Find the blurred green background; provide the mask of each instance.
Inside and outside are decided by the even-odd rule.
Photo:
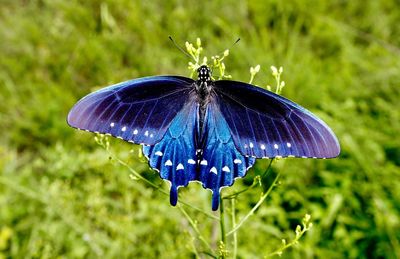
[[[330,125],[340,140],[342,152],[338,159],[329,160],[285,159],[274,164],[274,170],[282,173],[281,183],[256,213],[238,233],[239,258],[260,258],[279,247],[282,238],[293,239],[293,231],[305,213],[311,214],[314,226],[300,241],[299,245],[284,252],[283,258],[400,258],[400,103],[400,10],[398,1],[264,1],[119,1],[1,0],[0,8],[0,258],[82,258],[194,258],[192,232],[187,220],[178,209],[170,206],[168,198],[140,181],[131,180],[127,169],[110,160],[107,153],[94,142],[92,134],[71,129],[64,122],[69,109],[79,98],[100,87],[137,77],[162,74],[188,75],[187,58],[169,43],[168,35],[172,35],[179,44],[201,37],[207,56],[218,53],[230,46],[239,36],[242,40],[231,49],[231,55],[226,59],[227,70],[236,80],[249,81],[249,67],[260,63],[262,68],[254,83],[261,85],[273,84],[269,66],[283,66],[286,85],[282,94],[313,111]],[[139,148],[113,139],[112,151],[157,185],[162,183],[156,172],[150,171],[143,158],[138,157]],[[180,190],[181,199],[210,212],[210,193],[196,184]],[[189,214],[199,222],[199,229],[213,246],[218,239],[217,223],[188,208]],[[239,197],[237,206],[239,218],[246,214],[259,198],[261,190],[257,189]],[[268,161],[259,161],[244,180],[238,180],[233,188],[240,189],[266,168]]]

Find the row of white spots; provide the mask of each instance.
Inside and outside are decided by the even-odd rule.
[[[315,157],[301,156],[289,155],[286,157],[291,158],[299,157],[304,158],[310,158],[317,159],[318,157],[313,156]],[[278,155],[274,157],[272,158],[283,158],[283,156]],[[270,159],[270,157],[261,157],[265,159]],[[321,157],[321,159],[326,159],[326,157]]]
[[[144,134],[147,137],[153,138],[154,136],[151,132],[150,134],[148,130],[146,130]],[[121,129],[122,132],[125,132],[127,129],[126,125],[125,127],[124,125]],[[136,129],[134,131],[133,129],[133,134],[136,135],[140,132]],[[115,123],[113,122],[111,122],[110,125],[111,128],[115,127]]]
[[[176,166],[176,170],[184,170],[184,167],[182,163],[179,163],[177,167]],[[230,168],[228,166],[224,166],[222,169],[222,171],[227,172],[231,172]],[[210,170],[211,173],[217,174],[218,173],[216,167],[212,167]],[[168,159],[165,163],[165,166],[171,166],[173,165],[171,160]],[[207,160],[203,160],[199,163],[202,165],[208,165]],[[189,159],[188,162],[190,164],[196,164],[196,161],[192,159]],[[160,156],[164,155],[163,154],[161,151],[157,151],[156,153],[155,151],[155,155]],[[241,164],[242,162],[241,160],[237,159],[235,159],[234,162],[236,164]]]
[[[253,148],[254,146],[255,145],[251,142],[250,141],[249,145],[245,144],[244,147],[245,148],[247,149],[248,147]],[[263,144],[261,144],[260,147],[263,151],[264,150],[266,149],[266,146]],[[274,149],[279,149],[279,145],[277,144],[275,144],[273,145]],[[291,148],[292,144],[291,146],[291,143],[287,142],[286,145],[289,148]]]

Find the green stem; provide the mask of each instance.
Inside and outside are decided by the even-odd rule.
[[[296,235],[295,239],[288,243],[284,242],[284,245],[277,250],[265,256],[266,257],[271,257],[275,255],[281,256],[284,250],[285,250],[297,244],[300,239],[305,233],[307,231],[310,229],[310,226],[308,226],[305,224],[303,224],[303,228],[300,232],[296,233]]]
[[[256,185],[257,187],[258,181],[254,181],[251,186],[248,187],[236,192],[223,197],[221,198],[224,199],[233,199],[237,197],[238,195],[251,189],[255,187]]]
[[[252,185],[239,191],[228,195],[223,197],[223,199],[231,199],[236,197],[240,194],[249,190],[253,189],[259,182],[256,178],[255,179],[252,184]],[[265,179],[264,178],[269,171],[271,166],[272,166],[272,161],[273,163],[274,159],[271,159],[269,164],[267,168],[261,177],[261,179]]]
[[[235,228],[236,226],[236,210],[235,206],[236,200],[234,197],[232,200],[231,198],[231,202],[232,218],[232,227]],[[237,232],[234,232],[233,235],[233,259],[236,259],[237,255]]]
[[[223,200],[224,199],[220,198],[220,223],[221,237],[221,241],[222,241],[224,245],[226,245],[226,241],[225,224],[224,209],[224,205]]]
[[[108,149],[107,151],[111,157],[112,157],[119,163],[124,166],[136,177],[159,191],[163,194],[169,196],[169,192],[166,191],[162,189],[157,185],[150,181],[145,178],[131,167],[125,162],[120,159],[116,156],[112,154]],[[208,217],[216,220],[220,220],[219,219],[218,217],[206,212],[201,209],[190,204],[184,201],[179,201],[179,203],[180,203],[191,208],[204,214]]]
[[[184,209],[183,207],[179,206],[178,207],[186,218],[195,232],[196,232],[198,239],[206,246],[208,250],[206,253],[214,258],[217,258],[217,256],[215,256],[213,251],[210,245],[205,239],[202,235],[200,231],[197,226],[197,225],[194,221]]]
[[[227,233],[227,237],[228,236],[236,232],[247,220],[250,216],[254,214],[254,213],[264,201],[268,196],[277,182],[280,176],[280,172],[278,172],[273,182],[264,195],[262,195],[260,199],[257,203],[247,215],[240,221],[238,225],[229,232]]]

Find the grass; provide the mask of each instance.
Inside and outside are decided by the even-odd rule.
[[[281,173],[280,184],[238,233],[238,257],[243,258],[261,258],[280,246],[283,238],[290,240],[295,238],[294,229],[306,213],[312,215],[313,227],[293,249],[285,250],[282,256],[286,258],[400,258],[400,145],[398,134],[400,130],[400,111],[398,103],[400,95],[400,12],[395,1],[336,1],[330,2],[298,0],[288,1],[150,1],[16,1],[4,0],[0,11],[0,258],[16,258],[145,257],[186,258],[195,256],[194,247],[202,247],[193,237],[191,225],[180,210],[169,205],[168,198],[143,183],[130,179],[128,170],[109,158],[107,153],[96,144],[92,134],[75,131],[66,125],[65,118],[71,106],[82,96],[100,87],[132,78],[160,74],[177,74],[188,75],[187,58],[174,48],[167,38],[171,34],[177,42],[192,41],[201,36],[208,56],[219,53],[231,45],[239,36],[242,40],[231,49],[231,53],[225,63],[234,80],[249,81],[249,66],[261,65],[261,70],[253,81],[259,85],[275,84],[269,70],[270,65],[283,66],[286,85],[282,94],[313,111],[331,126],[340,140],[342,152],[338,159],[324,161],[297,159],[279,160],[272,169]],[[158,185],[164,184],[139,155],[139,148],[114,139],[111,144],[112,151],[152,182]],[[182,198],[210,212],[210,193],[194,184],[182,190]],[[214,245],[218,239],[217,227],[210,219],[188,209],[189,216],[196,219],[199,231]],[[243,194],[236,204],[238,218],[243,217],[259,199],[259,189]],[[252,184],[254,176],[261,174],[268,165],[268,161],[259,161],[245,179],[237,181],[233,188],[237,190]]]

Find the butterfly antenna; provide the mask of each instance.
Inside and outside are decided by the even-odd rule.
[[[229,50],[234,46],[240,41],[240,38],[237,38],[237,39],[227,50]],[[221,52],[220,53],[218,56],[222,56],[226,50],[223,51]],[[212,64],[210,68],[211,70],[212,71],[213,71],[214,65]]]
[[[169,36],[169,38],[176,48],[179,50],[191,59],[193,59],[193,57],[186,52],[188,51],[186,51],[175,42],[171,36]]]
[[[227,50],[231,50],[230,49],[237,44],[240,40],[240,38],[238,38]],[[226,50],[225,50],[221,52],[220,52],[219,56],[223,55],[223,54]]]

